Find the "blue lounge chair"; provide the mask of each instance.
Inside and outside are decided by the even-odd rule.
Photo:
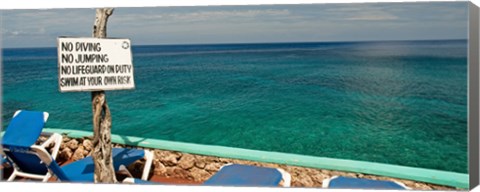
[[[279,185],[282,180],[284,181],[283,187],[290,187],[290,181],[291,175],[281,169],[253,166],[248,165],[232,164],[227,164],[220,169],[217,173],[204,182],[204,185],[210,185],[233,186],[269,186],[274,187]]]
[[[251,186],[274,187],[279,186],[283,180],[283,187],[290,187],[291,178],[290,174],[285,171],[281,169],[253,166],[248,165],[232,164],[228,164],[223,166],[219,171],[202,184],[204,185],[217,186]],[[127,178],[122,182],[126,183],[145,184],[160,184],[153,182],[147,182],[132,178]]]
[[[351,189],[388,189],[397,190],[410,189],[403,184],[403,183],[392,181],[375,180],[359,178],[354,178],[338,176],[334,176],[333,178],[327,179],[324,180],[322,186],[325,188]]]
[[[94,162],[91,156],[79,160],[60,167],[44,148],[34,146],[31,148],[31,152],[35,153],[44,163],[53,174],[61,181],[70,182],[94,182]],[[140,159],[145,157],[147,160],[145,164],[142,176],[142,180],[147,180],[153,157],[153,155],[150,151],[144,150],[121,148],[113,148],[112,151],[113,166],[115,171],[119,171],[123,167],[132,163]]]
[[[13,163],[15,168],[14,173],[10,176],[9,181],[18,176],[41,179],[46,182],[53,172],[61,181],[82,182],[93,182],[94,166],[92,157],[87,157],[78,161],[73,162],[60,168],[59,170],[54,168],[60,166],[55,162],[55,158],[62,139],[61,135],[54,133],[43,145],[34,145],[40,135],[41,135],[44,123],[48,117],[48,113],[42,112],[22,111],[18,111],[14,116],[4,135],[2,143],[3,149],[6,155]],[[146,161],[142,176],[142,179],[147,180],[153,158],[153,153],[147,150],[130,149],[122,148],[113,148],[112,152],[115,171],[118,171],[123,164],[125,166],[145,157]],[[45,147],[54,141],[60,144],[54,147],[54,152],[51,154],[46,151]]]
[[[2,138],[2,145],[6,158],[2,160],[13,166],[13,171],[7,181],[11,181],[19,176],[34,179],[39,179],[46,182],[50,176],[51,176],[46,168],[38,165],[41,164],[41,160],[33,154],[27,154],[15,152],[33,146],[37,146],[35,143],[40,135],[49,136],[49,138],[37,147],[42,147],[44,148],[54,142],[52,153],[52,158],[57,156],[62,139],[61,135],[54,133],[41,133],[44,125],[48,118],[48,112],[26,111],[18,110],[20,111],[16,111]],[[16,149],[13,151],[10,149]]]
[[[0,158],[1,160],[0,165],[9,164],[10,164],[10,162],[6,156],[2,154],[0,154]]]

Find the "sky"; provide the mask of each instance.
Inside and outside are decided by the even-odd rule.
[[[468,34],[468,2],[411,2],[409,3],[365,3],[331,4],[267,5],[219,6],[159,7],[115,8],[114,12],[108,21],[107,32],[107,37],[124,38],[130,38],[133,45],[241,43],[286,42],[362,41],[393,40],[466,39]],[[74,9],[1,10],[1,22],[2,46],[6,48],[27,47],[55,47],[57,37],[62,36],[90,37],[95,16],[95,9]]]

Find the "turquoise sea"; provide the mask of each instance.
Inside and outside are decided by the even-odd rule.
[[[107,91],[107,97],[113,118],[112,133],[117,134],[176,141],[337,158],[377,162],[467,173],[467,40],[441,40],[437,41],[405,41],[243,44],[133,46],[135,81],[135,90]],[[90,92],[77,92],[59,93],[56,48],[47,48],[3,49],[2,100],[2,122],[5,129],[15,110],[22,109],[47,111],[51,114],[46,127],[85,130],[92,131]]]

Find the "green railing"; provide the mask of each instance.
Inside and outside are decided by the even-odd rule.
[[[150,148],[176,151],[194,154],[239,159],[262,162],[274,163],[322,169],[334,170],[370,174],[397,178],[417,181],[449,186],[466,189],[469,187],[469,176],[467,174],[420,168],[369,162],[310,156],[284,153],[253,150],[229,147],[195,144],[137,137],[116,135],[112,133],[112,142],[120,144]],[[78,138],[92,136],[93,132],[74,130],[46,128],[43,131],[61,133],[73,138]]]

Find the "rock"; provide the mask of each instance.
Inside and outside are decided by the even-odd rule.
[[[197,168],[204,169],[207,163],[206,162],[205,158],[201,157],[197,157],[195,163],[195,165]]]
[[[197,181],[204,181],[211,177],[212,174],[202,169],[196,168],[198,167],[194,167],[190,169],[190,174],[196,182]]]
[[[153,170],[155,175],[164,176],[166,175],[167,170],[166,168],[160,161],[156,160],[152,162],[153,166]]]
[[[228,163],[232,160],[225,158],[218,158],[217,161],[223,163]]]
[[[294,167],[290,166],[289,166],[284,169],[284,170],[289,173],[293,176],[296,175],[296,171],[295,173]]]
[[[125,148],[126,146],[119,144],[114,144],[113,147],[118,148]],[[133,148],[130,146],[128,146],[128,148]],[[92,148],[93,148],[93,147],[92,146]]]
[[[66,143],[66,147],[70,148],[72,151],[76,150],[78,147],[78,141],[74,139],[70,140],[70,141]]]
[[[343,176],[347,173],[343,172],[335,171],[331,171],[330,175],[331,174],[333,176]]]
[[[314,185],[314,183],[311,178],[307,175],[299,175],[295,180],[295,182],[294,182],[296,186],[301,187],[313,187]]]
[[[231,161],[233,162],[231,163],[236,164],[247,164],[249,163],[241,160],[235,159]]]
[[[328,170],[323,169],[321,170],[322,174],[329,175],[329,176],[332,175],[332,172]]]
[[[215,172],[219,170],[219,169],[224,165],[220,163],[210,163],[205,166],[205,170],[211,172]]]
[[[72,157],[73,153],[71,149],[67,147],[60,151],[57,157],[57,159],[61,161],[65,161],[70,159]]]
[[[408,180],[405,180],[401,182],[403,183],[407,186],[413,186],[415,182],[413,181]]]
[[[315,175],[310,175],[312,181],[315,185],[316,186],[321,186],[322,183],[324,179],[330,178],[327,176],[325,176],[321,174],[313,174]]]
[[[82,159],[85,157],[84,153],[85,151],[83,146],[79,146],[75,151],[72,157],[72,160],[75,161]]]
[[[355,178],[358,176],[354,173],[346,173],[345,176],[348,177]]]
[[[90,140],[86,139],[85,139],[82,144],[84,147],[86,151],[91,151],[93,148],[93,144]]]
[[[187,170],[193,167],[195,163],[195,159],[193,155],[189,154],[184,154],[178,162],[178,166],[183,169]]]
[[[175,155],[178,161],[181,157],[182,157],[183,153],[174,151],[172,152],[171,153]]]
[[[89,156],[90,152],[90,151],[85,150],[84,149],[83,154],[84,157]],[[77,150],[78,150],[78,149],[77,148]]]
[[[434,190],[443,190],[441,191],[452,190],[450,188],[443,186],[434,185],[430,185],[430,187]]]
[[[270,164],[272,165],[268,167],[277,168],[281,168],[283,167],[279,164]]]
[[[69,142],[71,139],[65,135],[62,135],[62,142],[65,143]]]
[[[219,162],[218,157],[206,156],[205,158],[206,162]]]
[[[43,143],[48,139],[46,138],[48,137],[40,136],[35,143],[37,145],[39,145]]]
[[[175,172],[174,171],[175,167],[166,167],[166,169],[165,176],[170,177],[171,177],[175,176]]]
[[[177,167],[174,169],[175,175],[176,173],[175,177],[186,179],[193,179],[193,178],[188,171],[185,170]]]
[[[321,174],[321,171],[314,169],[312,169],[310,168],[303,171],[310,175],[316,175]]]
[[[157,157],[160,161],[161,162],[166,166],[174,166],[178,164],[177,157],[178,157],[176,153],[172,153],[164,151],[156,151],[155,157]]]
[[[76,138],[78,139],[74,139],[76,140],[80,143],[84,143],[82,142],[86,139],[82,138]]]
[[[66,143],[62,142],[60,145],[59,151],[60,150],[64,150],[62,149],[68,148]]]
[[[429,186],[425,184],[421,183],[415,183],[414,186],[415,189],[426,190],[430,190],[433,189]]]
[[[189,172],[185,170],[178,167],[167,167],[166,170],[166,174],[168,177],[172,177],[186,179],[192,179],[192,177]]]

